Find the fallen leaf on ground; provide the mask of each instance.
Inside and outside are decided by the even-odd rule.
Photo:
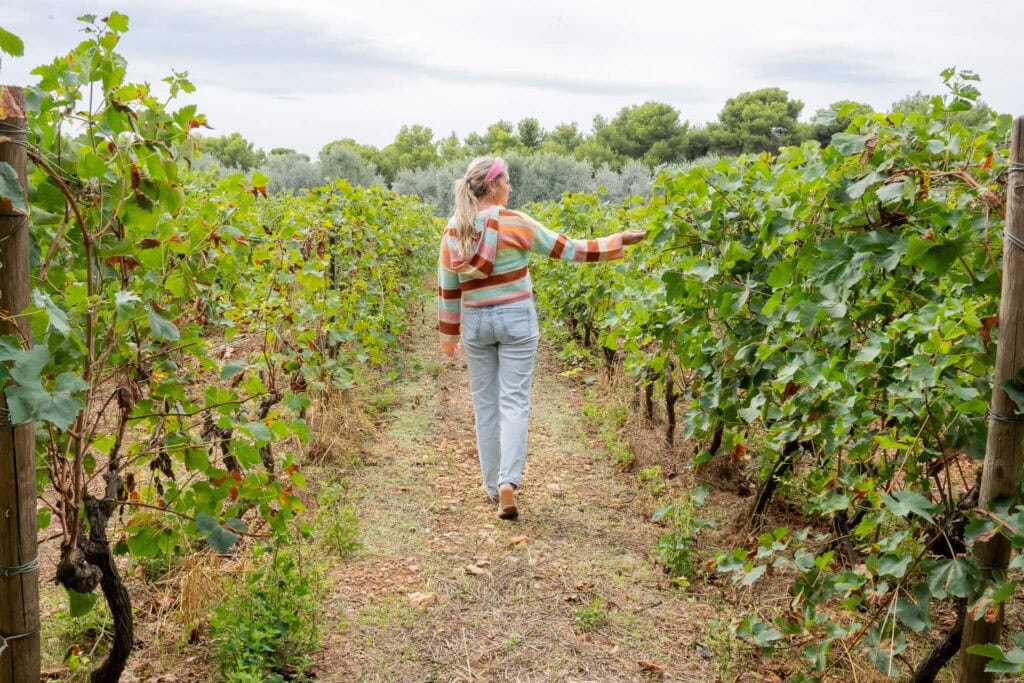
[[[486,570],[478,566],[474,565],[466,565],[463,570],[468,574],[475,575],[477,576],[486,573]]]
[[[509,543],[511,546],[520,545],[526,545],[529,541],[528,537],[524,535],[520,535],[509,538]]]
[[[411,604],[415,607],[426,607],[434,604],[438,601],[438,597],[437,593],[416,591],[408,595]]]
[[[649,661],[641,660],[636,660],[636,664],[640,667],[640,669],[646,673],[653,674],[660,676],[663,675],[664,671],[663,666],[658,662],[654,660]]]

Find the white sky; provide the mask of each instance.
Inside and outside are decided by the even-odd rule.
[[[596,114],[612,117],[624,106],[655,100],[675,105],[684,120],[700,123],[716,120],[726,99],[745,91],[776,85],[805,103],[803,119],[840,98],[861,101],[883,110],[908,93],[942,93],[941,69],[954,65],[980,74],[983,99],[998,111],[1024,116],[1024,65],[1017,49],[1024,13],[1021,0],[903,0],[845,2],[806,0],[687,2],[683,0],[412,1],[393,0],[121,0],[120,6],[70,0],[0,0],[0,25],[25,40],[25,56],[0,63],[0,82],[16,85],[32,85],[31,69],[67,51],[82,38],[76,17],[87,12],[102,16],[114,8],[130,17],[130,29],[117,49],[128,59],[130,80],[157,83],[172,70],[187,70],[199,91],[191,97],[220,135],[237,131],[264,149],[287,146],[312,155],[331,140],[347,137],[380,147],[390,142],[403,124],[428,125],[439,139],[454,131],[462,138],[497,121],[536,117],[545,129],[573,120],[587,133]]]

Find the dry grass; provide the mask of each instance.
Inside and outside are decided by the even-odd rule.
[[[365,446],[375,431],[374,426],[364,411],[363,403],[353,389],[334,392],[314,408],[309,420],[312,438],[305,448],[304,461],[315,466],[352,465],[365,455]]]

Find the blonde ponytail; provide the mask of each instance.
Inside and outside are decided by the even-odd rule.
[[[479,208],[479,201],[493,184],[493,180],[485,180],[495,161],[495,157],[477,157],[470,162],[465,175],[454,182],[455,211],[450,223],[455,231],[457,246],[466,259],[475,251],[478,234],[475,228],[475,221]]]

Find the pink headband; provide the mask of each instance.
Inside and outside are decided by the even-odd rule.
[[[485,177],[484,181],[485,183],[493,180],[501,174],[505,169],[505,161],[500,157],[496,157]]]

